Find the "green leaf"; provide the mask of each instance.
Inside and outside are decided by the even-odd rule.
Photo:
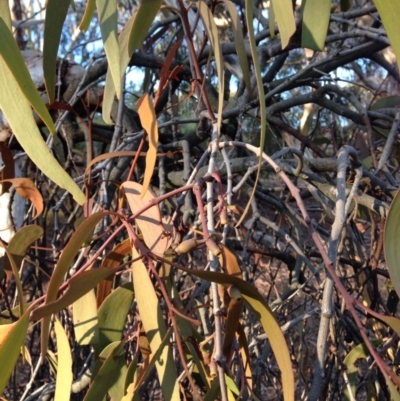
[[[12,130],[18,141],[33,163],[52,181],[72,194],[75,200],[81,205],[86,202],[86,198],[75,182],[64,170],[50,152],[41,135],[32,114],[31,107],[4,61],[0,57],[0,108],[3,112]],[[0,48],[3,42],[2,39],[0,39]],[[20,62],[25,66],[23,60]],[[43,106],[43,102],[40,100]]]
[[[44,317],[58,312],[70,305],[83,296],[92,289],[100,282],[119,269],[101,268],[96,268],[84,272],[70,279],[67,289],[61,297],[55,301],[43,305],[32,312],[31,320],[38,320]]]
[[[369,356],[369,352],[368,349],[364,343],[362,343],[353,348],[347,355],[343,361],[346,366],[347,375],[350,386],[353,396],[357,395],[356,394],[356,389],[358,373],[358,369],[355,365],[356,361],[361,358],[365,358]],[[344,399],[350,401],[351,399],[349,391],[346,387],[344,390]]]
[[[93,345],[96,355],[99,355],[106,346],[113,342],[121,340],[122,335],[125,324],[126,318],[133,301],[133,291],[131,282],[121,286],[111,293],[103,302],[98,312],[99,332],[99,343]]]
[[[146,268],[140,259],[132,263],[132,271],[134,290],[141,319],[153,354],[161,348],[163,340],[167,333],[158,298]],[[156,361],[156,367],[163,395],[166,400],[176,401],[180,400],[178,381],[171,347],[167,346],[163,346],[160,356]],[[132,248],[132,258],[136,260],[139,256],[135,248]]]
[[[302,47],[318,51],[322,51],[325,45],[325,41],[328,30],[332,0],[303,0],[303,12],[302,35]]]
[[[291,0],[272,0],[275,17],[279,30],[281,37],[282,48],[284,49],[289,43],[290,39],[295,32],[296,28],[294,17],[293,9]],[[254,4],[253,2],[250,3]]]
[[[261,126],[260,135],[260,150],[258,166],[256,179],[250,197],[241,217],[237,223],[236,227],[240,225],[248,213],[253,198],[255,194],[258,183],[260,177],[262,161],[262,153],[264,149],[267,129],[266,110],[264,98],[264,86],[261,73],[261,68],[258,56],[258,52],[255,38],[255,34],[253,24],[253,0],[246,0],[246,20],[249,31],[249,38],[250,46],[256,78],[258,97],[260,100],[260,122]],[[293,16],[292,10],[290,11],[291,15]],[[274,2],[274,11],[276,6]],[[285,2],[285,0],[279,3]],[[289,9],[291,10],[291,4]]]
[[[50,279],[48,290],[46,296],[45,304],[55,301],[60,287],[68,270],[71,266],[77,254],[81,248],[88,235],[105,215],[100,212],[92,215],[83,222],[80,225],[64,249]],[[42,321],[41,346],[41,354],[44,359],[47,351],[51,316],[45,316]]]
[[[374,3],[382,20],[383,24],[388,36],[391,45],[396,56],[397,62],[400,69],[400,38],[399,34],[400,18],[400,2],[391,0],[373,0]]]
[[[12,31],[12,23],[10,9],[9,2],[4,1],[0,1],[0,18],[2,18],[9,30]]]
[[[105,359],[100,368],[94,376],[93,381],[83,401],[95,401],[102,400],[106,395],[108,390],[114,382],[118,372],[118,368],[121,359],[125,359],[123,352],[125,343],[122,341],[117,341],[108,345],[102,352],[99,359]]]
[[[153,21],[163,2],[163,0],[142,0],[138,10],[128,21],[124,27],[119,37],[120,69],[120,82],[128,65],[133,52],[141,47],[147,35],[147,33]],[[114,100],[115,92],[110,82],[111,78],[111,74],[108,72],[106,76],[106,81],[103,102],[103,119],[108,124],[112,124],[110,117],[112,104]]]
[[[378,110],[384,108],[391,108],[398,107],[400,104],[400,96],[389,96],[377,100],[372,106],[371,104],[370,110]]]
[[[117,4],[116,0],[96,0],[96,2],[100,24],[100,28],[104,45],[104,49],[106,54],[109,68],[116,94],[118,99],[120,99],[122,95],[122,88],[121,83],[122,79],[120,71],[121,71],[118,38]]]
[[[84,15],[81,22],[78,28],[82,31],[87,31],[87,29],[88,29],[93,16],[96,4],[96,0],[88,0],[86,6]]]
[[[226,274],[214,272],[189,269],[182,266],[176,266],[180,269],[208,281],[212,281],[222,285],[232,285],[238,288],[245,300],[259,319],[267,335],[279,367],[281,371],[283,392],[285,401],[290,401],[294,400],[294,377],[290,354],[283,334],[275,317],[264,299],[252,285],[234,276]]]
[[[2,91],[5,85],[8,81],[12,81],[18,84],[20,90],[46,125],[51,133],[55,134],[55,127],[52,119],[43,101],[32,80],[21,53],[10,30],[4,20],[0,17],[0,54],[2,57],[1,64],[2,64],[0,80]],[[9,109],[5,110],[3,102],[5,102],[0,100],[0,107],[3,111],[8,121],[12,128]],[[21,119],[21,110],[17,107],[15,111]],[[10,75],[14,77],[15,81],[9,79]],[[0,99],[6,97],[3,94]],[[12,91],[13,96],[15,95]]]
[[[0,364],[1,368],[0,381],[0,394],[2,394],[10,376],[13,371],[18,359],[20,353],[20,349],[24,342],[27,332],[29,320],[29,312],[26,312],[17,322],[10,324],[0,326]]]
[[[97,303],[95,294],[93,289],[92,289],[73,303],[73,321],[76,340],[79,345],[85,345],[98,343],[99,339],[97,308]]]
[[[46,10],[44,33],[43,56],[43,67],[44,79],[50,105],[55,101],[56,78],[56,65],[58,49],[60,41],[63,25],[67,15],[68,9],[71,3],[71,0],[48,0]]]
[[[72,380],[73,382],[72,363],[72,358],[71,351],[68,338],[61,324],[56,317],[54,324],[57,342],[58,357],[57,362],[57,372],[55,394],[55,401],[69,401],[70,399]]]
[[[398,192],[394,198],[390,207],[386,221],[384,232],[384,251],[387,265],[393,285],[398,295],[400,295],[400,267],[399,269],[400,253],[399,241],[400,235],[400,192]]]
[[[198,1],[198,9],[203,22],[206,29],[209,40],[213,49],[217,69],[218,83],[218,106],[217,125],[218,135],[221,131],[222,116],[222,112],[224,103],[224,72],[222,51],[218,34],[218,30],[214,21],[214,17],[206,3],[203,1]]]

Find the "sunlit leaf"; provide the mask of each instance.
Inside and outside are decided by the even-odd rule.
[[[163,340],[167,333],[167,331],[158,299],[152,282],[149,276],[146,267],[140,259],[132,263],[132,273],[134,290],[138,308],[144,329],[147,337],[149,341],[152,353],[154,353],[161,348]],[[167,400],[176,401],[180,401],[179,389],[173,356],[171,347],[163,346],[160,356],[156,361],[156,367],[164,398]],[[132,248],[132,258],[136,260],[139,256],[135,248]]]
[[[46,8],[45,24],[44,29],[43,60],[43,67],[44,79],[50,105],[54,102],[55,98],[56,80],[56,65],[58,49],[60,41],[63,25],[67,15],[68,9],[71,3],[71,0],[48,0]]]
[[[390,96],[379,99],[371,105],[370,110],[378,110],[384,108],[389,108],[398,107],[400,104],[400,96]]]
[[[0,81],[2,92],[8,86],[18,85],[19,90],[14,94],[12,91],[13,96],[22,93],[26,99],[34,109],[49,129],[51,133],[55,134],[55,127],[52,119],[42,99],[33,82],[17,44],[10,30],[2,18],[0,18],[0,55],[2,55]],[[13,128],[11,123],[12,115],[9,111],[9,108],[4,106],[4,97],[10,101],[12,96],[6,97],[7,90],[4,95],[0,97],[0,107],[3,111],[11,127]],[[17,106],[15,110],[21,119],[21,111]],[[10,75],[14,77],[15,81],[9,79]],[[12,81],[12,83],[7,84],[8,81]]]
[[[120,363],[120,359],[124,357],[123,350],[124,352],[124,342],[120,341],[116,341],[107,346],[107,347],[100,355],[99,359],[105,359],[97,373],[94,377],[91,385],[83,401],[95,401],[102,400],[115,380],[118,372],[118,367]]]
[[[275,17],[279,30],[281,37],[282,48],[284,49],[289,43],[290,39],[295,32],[296,28],[294,17],[293,9],[291,0],[272,0]],[[248,25],[249,27],[253,25]]]
[[[0,57],[0,108],[6,117],[11,128],[19,143],[32,161],[45,175],[62,188],[71,193],[76,201],[81,205],[86,202],[86,197],[73,180],[64,170],[50,152],[41,135],[32,114],[31,107],[2,59]],[[22,59],[21,64],[25,65]],[[2,42],[0,39],[0,47]]]
[[[400,24],[400,2],[391,0],[373,0],[373,4],[374,3],[382,20],[384,27],[386,31],[391,45],[396,56],[397,62],[400,69],[400,39],[398,31]]]
[[[104,45],[104,49],[106,54],[110,73],[112,78],[117,98],[120,99],[122,95],[122,88],[121,83],[122,83],[118,37],[117,3],[116,0],[96,0],[96,2],[99,18],[101,32]]]
[[[155,204],[151,207],[135,219],[135,220],[143,235],[146,246],[153,252],[162,256],[168,248],[171,242],[171,236],[169,237],[165,234],[172,228],[168,226],[164,227],[163,228],[161,214],[158,204]],[[124,188],[126,198],[132,212],[138,212],[139,210],[153,201],[154,196],[149,189],[143,197],[141,197],[142,190],[142,186],[136,182],[128,181],[122,184],[121,187]]]
[[[224,102],[223,93],[224,95],[224,75],[223,58],[219,35],[218,30],[214,21],[213,15],[207,4],[203,1],[199,1],[198,6],[199,12],[202,19],[207,32],[208,37],[212,47],[214,54],[217,72],[218,80],[218,109],[217,124],[218,134],[220,134],[221,129],[222,117],[222,113]]]
[[[44,205],[42,196],[32,180],[28,178],[14,178],[1,181],[0,182],[10,182],[14,187],[16,191],[19,195],[25,199],[29,199],[35,207],[36,211],[35,217],[34,215],[33,220],[37,218],[43,211]]]
[[[45,304],[55,301],[60,287],[68,270],[71,266],[77,254],[81,248],[83,243],[87,239],[88,233],[92,231],[104,216],[103,213],[99,212],[90,216],[80,225],[64,249],[50,279],[49,286],[47,291]],[[48,345],[48,338],[50,326],[50,316],[45,316],[42,321],[41,344],[41,354],[43,358],[45,357]]]
[[[69,345],[69,341],[64,329],[58,319],[56,317],[54,324],[57,342],[57,354],[58,356],[57,363],[58,361],[55,394],[54,401],[69,401],[70,399],[71,387],[73,379],[72,366],[72,359],[71,350]]]
[[[142,199],[146,193],[150,184],[153,174],[157,158],[158,132],[158,126],[156,114],[152,103],[148,94],[146,93],[137,101],[137,108],[142,127],[145,129],[149,139],[149,148],[146,157],[146,168],[144,174],[143,184],[140,195]]]
[[[86,345],[96,343],[99,341],[98,319],[97,314],[97,305],[96,298],[93,288],[73,303],[73,321],[76,340],[79,345]]]
[[[79,29],[83,31],[87,31],[87,29],[88,29],[94,13],[96,5],[96,0],[87,0],[85,11],[83,17],[79,26]]]
[[[11,374],[12,373],[17,362],[21,347],[25,340],[29,321],[29,314],[27,311],[17,322],[10,324],[0,326],[0,364],[1,368],[0,381],[0,394],[2,394],[5,387]]]
[[[325,45],[325,41],[328,30],[332,0],[303,0],[303,11],[302,34],[302,47],[318,51],[322,51]]]

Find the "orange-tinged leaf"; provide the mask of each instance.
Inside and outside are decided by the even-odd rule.
[[[69,401],[70,399],[72,380],[73,382],[72,363],[72,358],[71,351],[68,338],[61,324],[56,317],[54,324],[55,331],[57,340],[57,351],[58,356],[57,361],[57,374],[56,378],[55,401]]]
[[[121,262],[125,257],[131,253],[131,246],[129,238],[116,245],[112,251],[104,258],[101,266],[111,269],[118,267]],[[106,297],[110,294],[113,282],[114,274],[112,274],[105,279],[100,282],[97,288],[97,306],[100,307]]]
[[[0,174],[0,180],[4,180],[16,177],[15,176],[15,164],[12,152],[9,148],[4,142],[0,142],[0,150],[2,161],[3,159],[4,166]],[[1,186],[0,196],[1,195],[8,191],[12,184],[7,182]]]
[[[29,321],[29,312],[26,312],[17,322],[10,324],[0,326],[0,364],[1,368],[0,381],[0,394],[2,394],[4,389],[6,386],[9,378],[14,369],[15,365],[17,362],[21,347],[25,340]]]
[[[143,186],[141,192],[141,198],[143,198],[145,194],[148,189],[154,170],[156,162],[157,156],[158,132],[158,126],[157,119],[153,105],[150,98],[148,94],[146,93],[138,100],[137,105],[138,112],[141,123],[147,134],[149,139],[149,148],[147,152],[146,159],[146,169],[145,169]]]
[[[165,229],[162,223],[161,213],[158,205],[156,204],[151,207],[135,219],[135,220],[143,235],[146,246],[153,252],[159,255],[163,255],[168,248],[172,240],[172,236],[167,236],[166,234],[172,231],[172,227],[165,225]],[[149,189],[147,190],[143,198],[140,195],[142,191],[142,186],[136,182],[127,181],[120,186],[124,188],[125,194],[132,213],[136,212],[154,200],[154,196]]]
[[[36,214],[33,219],[36,219],[43,211],[44,206],[43,204],[43,200],[42,196],[37,188],[31,179],[27,178],[13,178],[11,179],[4,180],[0,182],[10,182],[14,187],[17,193],[22,197],[31,201],[35,207],[36,211]]]

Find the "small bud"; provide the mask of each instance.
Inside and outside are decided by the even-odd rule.
[[[184,254],[189,252],[193,250],[198,244],[197,240],[193,238],[181,242],[175,249],[175,252],[178,254]]]
[[[229,286],[227,290],[228,293],[231,299],[238,301],[240,301],[242,298],[240,290],[237,287],[233,286]]]

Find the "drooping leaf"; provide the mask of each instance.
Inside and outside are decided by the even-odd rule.
[[[104,216],[103,213],[99,212],[92,215],[83,222],[78,228],[64,249],[50,279],[49,286],[47,291],[45,304],[55,301],[60,287],[68,270],[71,266],[77,254],[81,248],[88,235],[95,227]],[[41,354],[44,359],[46,354],[48,345],[48,338],[50,326],[50,316],[45,316],[42,321],[41,344]]]
[[[104,349],[98,359],[104,359],[104,362],[102,363],[100,368],[94,376],[92,383],[83,401],[94,401],[103,400],[114,381],[118,372],[118,367],[121,358],[125,359],[123,353],[124,341],[117,341],[110,344]]]
[[[244,299],[256,315],[263,327],[268,337],[275,357],[278,365],[281,371],[283,392],[285,401],[290,401],[294,400],[294,377],[290,354],[284,336],[277,320],[264,299],[252,285],[238,278],[231,275],[216,272],[195,270],[186,268],[179,266],[180,269],[208,281],[212,281],[224,285],[233,285],[239,289]]]
[[[55,401],[69,401],[70,399],[71,387],[73,379],[72,366],[72,359],[71,350],[69,345],[69,341],[65,332],[61,324],[56,317],[54,324],[57,342],[57,356],[58,354],[57,363],[57,372],[55,394]]]
[[[18,88],[46,125],[51,133],[55,134],[55,127],[52,119],[43,101],[32,80],[21,53],[9,28],[3,19],[0,16],[0,54],[2,58],[1,63],[2,66],[0,80],[2,90],[11,75],[16,80],[12,82],[18,84]],[[5,110],[1,95],[0,100],[0,107],[3,111],[12,129],[11,119],[7,107]],[[17,107],[15,111],[21,119],[21,110]],[[15,94],[11,93],[18,96],[19,91]]]
[[[269,30],[271,38],[274,38],[275,36],[275,21],[276,23],[275,13],[273,7],[273,3],[271,0],[268,12],[268,20]]]
[[[45,20],[44,33],[43,56],[43,70],[46,89],[48,95],[49,103],[51,104],[55,101],[56,78],[56,65],[58,49],[60,41],[63,25],[67,15],[68,9],[71,3],[71,0],[49,0],[47,3]]]
[[[43,211],[44,206],[43,203],[43,199],[41,194],[37,188],[32,180],[28,178],[14,178],[1,181],[0,182],[10,182],[14,187],[16,191],[19,195],[25,199],[29,199],[35,207],[36,211],[35,217],[34,215],[33,220],[37,218]]]
[[[384,232],[384,249],[387,266],[388,268],[393,285],[398,295],[400,295],[400,270],[398,266],[400,259],[400,248],[398,242],[400,234],[400,192],[398,192],[394,198],[390,207],[386,221]]]
[[[141,47],[147,34],[149,28],[162,4],[163,0],[143,0],[140,4],[138,11],[129,19],[121,32],[118,39],[119,44],[120,62],[120,81],[121,81],[133,52]],[[107,72],[103,103],[103,119],[108,124],[112,124],[110,117],[112,104],[114,100],[115,92],[111,82],[111,74]]]
[[[83,17],[79,26],[79,29],[86,32],[89,27],[91,21],[95,10],[96,4],[96,0],[87,0],[85,11]]]
[[[41,135],[32,114],[31,107],[13,77],[4,61],[0,57],[0,108],[3,112],[12,130],[18,141],[33,163],[49,178],[62,188],[71,193],[76,201],[81,205],[86,202],[86,197],[73,180],[64,170],[50,152]],[[22,59],[21,64],[25,65]],[[0,40],[1,47],[2,40]]]
[[[97,312],[97,304],[94,289],[92,289],[73,303],[73,321],[76,340],[79,345],[85,345],[98,343],[99,339],[98,321]]]
[[[111,343],[121,340],[127,316],[133,301],[133,291],[131,282],[119,287],[110,294],[105,300],[98,311],[99,339],[99,343],[93,345],[96,355],[99,355],[103,349]]]
[[[146,93],[137,101],[137,108],[142,127],[145,129],[149,139],[149,148],[146,157],[146,168],[144,174],[143,184],[140,195],[142,199],[146,193],[150,184],[153,174],[157,158],[158,132],[158,125],[155,111],[149,95]]]
[[[251,77],[246,51],[244,39],[242,29],[242,24],[237,11],[236,7],[232,1],[228,0],[224,0],[224,3],[230,15],[233,33],[234,34],[236,53],[237,53],[245,84],[250,96],[252,96]]]
[[[1,368],[0,381],[0,394],[2,394],[11,374],[12,373],[17,362],[21,347],[25,340],[29,321],[29,312],[26,312],[17,322],[10,324],[0,326],[0,364]]]
[[[250,47],[252,56],[257,85],[258,99],[264,99],[264,85],[262,79],[261,70],[255,38],[255,34],[253,24],[253,0],[246,0],[245,4],[246,6],[246,21],[248,26]],[[261,126],[260,135],[260,148],[259,160],[256,179],[250,197],[243,213],[236,226],[240,225],[246,216],[251,205],[252,200],[255,194],[256,189],[260,177],[262,160],[262,154],[265,144],[267,128],[266,111],[265,102],[260,100],[260,122]],[[282,12],[281,8],[283,3],[287,4],[287,0],[279,1],[277,5],[274,1],[274,9],[277,14],[278,25],[279,27],[278,11],[275,7],[279,7],[279,18],[282,18]],[[291,1],[289,0],[290,6],[290,14],[293,18],[293,13],[291,7]],[[281,31],[281,41],[283,42],[284,37]],[[283,31],[287,33],[287,28]],[[283,43],[281,47],[285,47]],[[289,40],[290,37],[286,39]]]
[[[155,204],[151,207],[135,219],[135,220],[143,235],[146,246],[153,252],[162,256],[168,248],[172,239],[165,234],[171,230],[171,227],[167,226],[163,227],[162,223],[161,213],[158,204]],[[150,190],[147,191],[144,197],[141,197],[142,190],[142,186],[135,182],[129,181],[122,183],[121,187],[124,188],[125,194],[132,212],[136,212],[153,201],[154,197]]]
[[[198,6],[199,12],[202,19],[207,32],[208,37],[212,47],[214,54],[216,66],[218,79],[218,108],[217,125],[218,135],[221,131],[222,116],[222,112],[224,103],[224,76],[223,59],[219,36],[217,27],[215,23],[213,15],[207,4],[203,1],[199,1]]]
[[[303,11],[302,36],[302,47],[318,51],[322,51],[325,45],[325,41],[328,30],[332,0],[304,0]]]
[[[397,62],[400,69],[400,39],[398,31],[400,24],[400,2],[396,1],[388,0],[373,0],[373,4],[374,3],[382,20],[384,27],[386,31],[391,45],[396,56]]]
[[[273,4],[273,9],[275,14],[275,18],[278,26],[281,37],[282,48],[284,49],[289,43],[290,39],[295,32],[296,28],[291,0],[272,0]]]
[[[120,99],[122,95],[122,83],[118,37],[117,3],[116,0],[96,0],[96,2],[99,18],[101,32],[108,63],[108,67],[111,75],[117,98]]]
[[[156,367],[163,395],[166,400],[176,401],[180,401],[179,388],[171,346],[162,346],[163,339],[166,337],[167,331],[158,299],[154,287],[143,262],[140,259],[133,262],[132,267],[132,273],[134,290],[141,319],[153,354],[157,352],[162,347],[162,351],[159,357],[156,361]],[[139,256],[135,248],[132,248],[132,258],[136,260]]]

